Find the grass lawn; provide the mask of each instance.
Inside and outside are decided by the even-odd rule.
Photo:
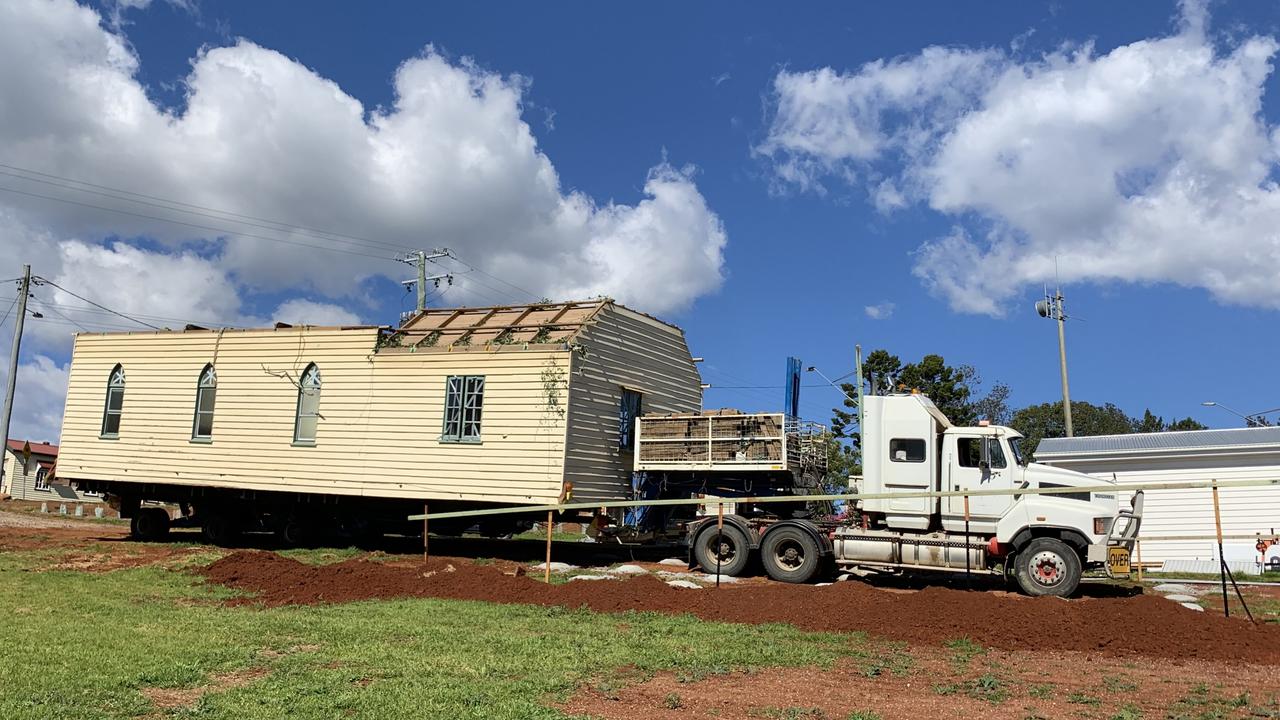
[[[228,591],[203,586],[189,574],[153,566],[96,574],[73,571],[31,572],[42,567],[42,556],[31,551],[0,554],[0,603],[6,614],[0,638],[0,719],[161,717],[249,719],[254,718],[563,718],[547,704],[568,696],[579,684],[620,683],[619,667],[635,679],[668,669],[691,679],[741,668],[830,664],[840,657],[876,658],[877,646],[858,636],[823,636],[780,626],[736,626],[651,614],[601,615],[575,610],[433,600],[365,602],[338,606],[264,609],[220,606]],[[158,709],[143,691],[209,687],[210,691],[167,710]],[[217,677],[245,670],[243,685],[219,684]]]

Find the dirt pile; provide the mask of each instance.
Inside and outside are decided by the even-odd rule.
[[[1184,659],[1236,660],[1261,663],[1280,661],[1280,626],[1254,626],[1242,620],[1189,611],[1173,602],[1152,596],[1082,599],[1032,598],[934,588],[911,593],[890,592],[851,581],[822,587],[775,584],[700,590],[674,589],[652,575],[626,580],[572,582],[549,586],[536,579],[507,574],[501,566],[475,565],[466,560],[435,558],[426,563],[385,564],[359,558],[325,566],[309,565],[262,551],[241,551],[218,560],[201,571],[208,581],[255,594],[234,602],[270,606],[345,602],[379,598],[426,597],[588,608],[597,612],[650,611],[672,614],[687,613],[708,620],[754,624],[780,622],[815,631],[865,632],[882,637],[930,645],[965,636],[987,646],[1010,650],[1065,650]]]

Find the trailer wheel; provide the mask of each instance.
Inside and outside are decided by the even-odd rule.
[[[1020,551],[1014,561],[1019,587],[1028,595],[1068,597],[1077,590],[1082,574],[1082,566],[1079,557],[1074,549],[1062,541],[1052,538],[1036,538]]]
[[[276,535],[280,543],[287,547],[299,547],[308,542],[310,534],[307,527],[303,522],[296,518],[288,518],[277,530]]]
[[[240,528],[233,518],[227,513],[215,511],[202,511],[207,513],[202,522],[202,535],[207,543],[225,547],[231,546],[239,536]]]
[[[709,522],[703,530],[696,536],[693,547],[695,561],[707,573],[716,573],[718,559],[720,574],[727,576],[739,576],[746,568],[750,555],[750,546],[746,536],[737,526],[726,523],[719,532],[715,522]]]
[[[775,528],[766,534],[761,545],[761,561],[768,575],[774,580],[792,583],[806,583],[815,576],[820,568],[822,561],[818,544],[808,532],[793,526],[782,526]]]
[[[137,512],[131,520],[131,533],[134,538],[141,541],[156,542],[165,540],[168,536],[171,522],[168,512],[161,508],[145,508]]]

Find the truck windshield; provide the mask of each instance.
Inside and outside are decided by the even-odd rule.
[[[1027,464],[1024,457],[1021,447],[1022,438],[1011,438],[1009,442],[1015,461],[1020,466],[1024,466]]]

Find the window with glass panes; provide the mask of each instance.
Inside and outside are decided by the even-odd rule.
[[[202,371],[198,379],[192,434],[192,439],[211,439],[216,395],[217,380],[215,371],[212,365],[206,365]]]
[[[314,444],[316,437],[319,414],[318,410],[321,390],[321,377],[316,365],[312,363],[305,368],[299,380],[296,412],[294,442],[305,444]]]
[[[484,376],[449,376],[446,383],[446,396],[444,422],[441,440],[445,442],[479,442],[481,435],[481,425],[485,380]]]
[[[125,375],[121,365],[116,365],[109,376],[101,432],[102,437],[117,437],[120,429],[125,385]]]

